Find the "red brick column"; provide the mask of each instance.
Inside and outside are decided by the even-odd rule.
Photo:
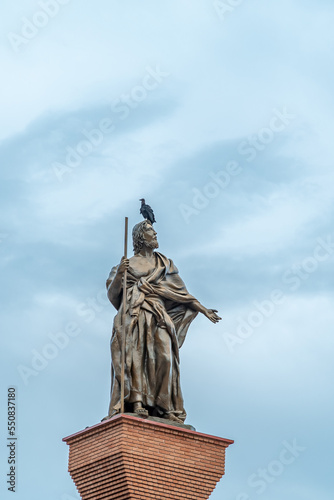
[[[233,441],[203,434],[183,428],[126,415],[117,415],[116,417],[79,432],[63,439],[69,446],[69,472],[83,500],[101,500],[105,499],[122,500],[178,500],[189,499],[196,500],[207,499],[224,473],[225,459],[225,450]]]

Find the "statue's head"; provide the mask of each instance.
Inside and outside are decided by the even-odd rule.
[[[132,231],[133,245],[133,249],[135,254],[139,253],[143,246],[146,246],[154,249],[159,247],[157,239],[157,234],[150,222],[145,220],[135,225]]]

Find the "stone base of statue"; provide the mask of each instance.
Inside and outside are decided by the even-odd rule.
[[[121,414],[63,439],[69,446],[69,472],[83,500],[101,500],[105,499],[122,500],[181,500],[186,499],[199,500],[208,498],[223,475],[225,468],[225,450],[233,441],[196,432],[192,427],[179,424],[173,425],[171,421],[159,419],[143,419],[127,414]]]

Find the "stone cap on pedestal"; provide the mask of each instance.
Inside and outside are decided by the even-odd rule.
[[[196,432],[185,427],[176,426],[127,415],[122,414],[62,439],[70,446],[69,459],[69,472],[83,500],[105,500],[109,499],[120,500],[180,500],[187,499],[196,500],[207,499],[224,473],[225,467],[225,450],[233,441]]]

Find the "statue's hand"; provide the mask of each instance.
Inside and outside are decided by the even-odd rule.
[[[204,314],[210,321],[214,323],[217,323],[223,318],[219,317],[216,313],[219,311],[212,309],[206,309]]]
[[[129,259],[122,257],[122,258],[117,270],[117,274],[122,275],[125,273],[123,272],[129,268]]]

